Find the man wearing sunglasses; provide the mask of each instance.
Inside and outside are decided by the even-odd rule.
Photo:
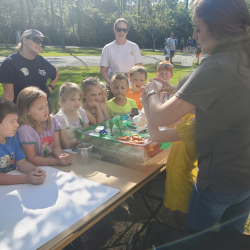
[[[49,44],[49,39],[37,30],[30,29],[25,31],[22,36],[21,41],[16,48],[17,52],[7,57],[1,65],[0,70],[0,82],[2,83],[4,91],[4,98],[16,103],[17,98],[19,93],[25,88],[29,86],[35,86],[39,88],[45,92],[49,98],[50,92],[54,90],[54,87],[58,79],[59,75],[58,70],[45,59],[39,55],[44,47]],[[47,86],[47,79],[51,79],[51,83]],[[52,111],[51,106],[50,107],[50,111]]]
[[[115,36],[115,40],[107,45],[103,48],[101,60],[100,64],[101,68],[100,71],[102,78],[106,81],[106,85],[109,90],[110,88],[110,84],[112,76],[117,73],[121,73],[128,76],[131,68],[136,65],[142,65],[142,60],[140,50],[138,45],[126,39],[127,33],[128,35],[129,27],[128,23],[125,19],[121,18],[116,20],[113,29]],[[114,97],[110,90],[108,98],[109,100]]]

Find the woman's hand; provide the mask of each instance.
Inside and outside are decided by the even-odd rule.
[[[173,86],[166,81],[158,77],[159,78],[154,78],[149,80],[152,81],[160,81],[158,82],[162,83],[163,86],[162,87],[159,91],[160,92],[166,92],[170,94],[174,94],[178,91],[176,91],[176,87]]]
[[[143,107],[146,108],[148,105],[148,100],[146,94],[147,96],[147,92],[143,91],[141,94],[141,98],[140,99]]]
[[[143,91],[146,92],[147,95],[147,92],[154,90],[158,92],[159,92],[158,88],[156,84],[153,80],[154,79],[150,79],[148,83],[144,86],[141,88],[145,90]]]

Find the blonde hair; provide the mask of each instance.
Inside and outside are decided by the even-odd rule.
[[[106,83],[100,82],[102,90],[106,90],[107,92],[107,88],[105,84]]]
[[[130,73],[130,77],[136,72],[138,72],[145,75],[146,80],[147,78],[147,70],[142,66],[135,66],[131,68]]]
[[[102,89],[102,87],[100,83],[100,80],[98,78],[94,77],[87,77],[83,78],[83,79],[81,83],[81,89],[83,93],[83,94],[87,95],[86,94],[92,86],[93,87],[98,87]],[[83,103],[87,102],[86,101],[86,98],[83,97]]]
[[[23,45],[22,41],[18,43],[15,49],[17,52],[21,52],[23,47]]]
[[[32,118],[28,113],[29,110],[33,103],[37,100],[42,97],[46,97],[47,99],[47,94],[38,88],[31,86],[33,87],[28,87],[22,90],[19,94],[17,100],[17,105],[19,112],[19,121],[20,125],[24,124],[29,125],[33,128],[38,132],[39,132],[37,128],[37,121]],[[48,115],[47,124],[47,129],[50,129],[51,127],[51,119],[50,115]]]
[[[83,94],[81,89],[77,84],[69,82],[64,82],[60,88],[59,93],[59,103],[61,110],[63,107],[63,103],[68,99],[72,98],[78,93],[81,99],[83,99]]]
[[[116,73],[111,79],[111,81],[110,85],[112,86],[114,81],[117,80],[125,80],[128,86],[129,86],[129,82],[128,78],[124,75],[120,73]]]

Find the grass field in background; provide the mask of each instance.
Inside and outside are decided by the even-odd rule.
[[[81,81],[84,77],[97,77],[101,80],[103,80],[101,77],[100,73],[99,66],[91,66],[89,67],[81,66],[79,67],[62,67],[58,68],[60,75],[55,89],[51,95],[50,100],[54,109],[54,113],[56,111],[58,104],[58,92],[60,87],[64,82],[68,81],[76,83],[80,85]],[[171,84],[176,85],[180,79],[196,68],[196,66],[190,67],[183,67],[179,64],[175,64],[174,73],[174,75],[170,82]],[[156,64],[149,64],[143,66],[147,69],[148,75],[148,80],[152,78],[156,77]]]
[[[53,47],[45,47],[40,55],[44,57],[48,57],[49,56],[53,57],[58,56],[100,56],[102,52],[102,49],[100,48],[67,48],[65,49]],[[6,57],[15,52],[15,47],[12,47],[8,49],[3,48],[5,47],[0,47],[0,56],[5,57]],[[164,55],[164,51],[156,50],[154,53],[152,50],[148,49],[146,50],[141,50],[141,55],[145,56],[146,55]],[[180,52],[176,52],[176,54],[181,54]],[[189,52],[183,52],[186,54]]]
[[[101,81],[102,79],[100,74],[100,70],[99,66],[79,66],[77,67],[60,67],[58,68],[59,72],[59,79],[56,85],[54,90],[51,95],[50,100],[54,109],[54,113],[57,109],[58,105],[58,92],[60,87],[64,82],[68,81],[76,83],[80,85],[81,81],[84,77],[98,77]],[[184,67],[179,64],[181,63],[175,63],[173,74],[174,73],[173,77],[170,81],[171,84],[176,85],[180,79],[181,79],[190,72],[194,70],[196,67],[195,63],[192,67]],[[147,64],[149,65],[144,65],[148,72],[148,80],[152,78],[156,77],[156,64]],[[0,94],[2,97],[3,93],[2,85],[0,85]]]

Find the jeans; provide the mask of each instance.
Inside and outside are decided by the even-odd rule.
[[[208,188],[204,190],[200,190],[195,184],[192,191],[190,201],[188,215],[188,227],[193,230],[203,231],[211,229],[214,225],[214,224],[220,220],[221,226],[221,231],[232,233],[244,233],[244,227],[247,219],[250,212],[250,190],[248,191],[236,193],[217,193],[212,191]]]

